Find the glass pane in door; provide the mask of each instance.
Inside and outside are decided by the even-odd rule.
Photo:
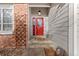
[[[42,25],[42,20],[41,19],[37,19],[38,21],[38,26],[41,27]]]

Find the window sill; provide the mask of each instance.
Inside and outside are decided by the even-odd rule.
[[[1,35],[9,35],[13,34],[13,32],[0,32]]]

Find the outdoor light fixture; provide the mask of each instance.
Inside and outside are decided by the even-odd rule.
[[[41,15],[41,11],[39,9],[38,13],[39,17]]]

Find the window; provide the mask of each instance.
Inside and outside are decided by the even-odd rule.
[[[0,7],[0,35],[1,33],[4,34],[8,34],[12,33],[13,27],[13,14],[12,16],[13,12],[12,13],[13,9],[5,6],[1,6],[3,7]],[[4,9],[4,7],[5,7],[5,8]]]

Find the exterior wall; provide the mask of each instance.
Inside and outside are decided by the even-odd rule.
[[[0,33],[0,48],[15,48],[15,41],[16,43],[15,39],[15,35],[11,34],[12,35],[8,34],[4,35],[5,34],[1,35]]]
[[[49,26],[48,32],[49,30],[49,40],[50,38],[53,42],[55,46],[55,48],[59,46],[60,47],[64,49],[68,52],[68,39],[69,25],[69,8],[68,4],[63,5],[65,4],[61,5],[60,6],[59,8],[59,4],[58,4],[52,7],[51,8],[49,14],[49,18],[48,22],[49,20],[48,25],[49,25],[48,28]],[[61,8],[61,6],[62,6],[62,7]]]
[[[39,7],[35,8],[37,7],[33,7],[32,6],[31,11],[32,16],[38,16],[38,12],[40,9],[41,13],[41,16],[46,16],[44,17],[48,16],[49,8],[41,7]]]
[[[13,34],[0,34],[0,48],[13,48],[18,47],[16,48],[21,47],[27,47],[28,33],[28,13],[27,15],[28,11],[28,5],[26,4],[13,4],[14,6],[14,30]]]
[[[15,41],[16,43],[15,38],[14,32],[13,34],[1,34],[0,32],[0,48],[14,48],[15,46]],[[0,8],[12,8],[12,5],[14,4],[6,4],[8,5],[4,4],[0,4]]]
[[[19,47],[26,47],[27,46],[28,34],[28,13],[27,15],[28,9],[28,5],[26,4],[16,4],[14,5],[14,9],[15,23],[15,32],[16,42],[16,46]]]

